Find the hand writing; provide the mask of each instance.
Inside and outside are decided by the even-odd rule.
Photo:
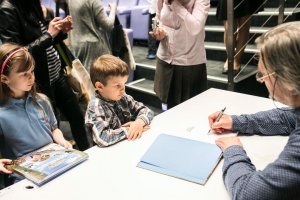
[[[219,114],[219,112],[214,112],[216,113],[210,114],[208,118],[211,129],[214,133],[216,133],[220,134],[226,131],[231,131],[232,129],[232,119],[230,115],[224,114],[222,116],[218,122],[216,120]]]

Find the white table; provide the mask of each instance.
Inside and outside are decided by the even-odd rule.
[[[113,146],[106,148],[93,147],[87,151],[90,157],[89,160],[53,180],[41,187],[38,187],[26,180],[24,180],[0,191],[0,200],[17,199],[47,199],[51,200],[60,199],[68,200],[87,199],[103,199],[107,200],[112,199],[136,200],[181,199],[198,199],[230,199],[222,180],[222,171],[223,159],[219,164],[209,179],[205,186],[200,185],[143,169],[136,167],[138,161],[160,132],[203,141],[213,142],[217,136],[207,134],[209,127],[207,118],[212,112],[220,110],[226,105],[226,113],[230,114],[253,113],[257,111],[274,108],[273,102],[269,99],[215,89],[209,89],[209,90],[170,110],[155,117],[149,131],[145,133],[141,139],[136,141],[123,141]],[[270,137],[256,136],[246,136],[241,138],[243,145],[251,159],[258,169],[262,169],[269,163],[275,160],[283,148],[287,141],[288,137],[274,136]],[[35,186],[31,189],[26,189],[26,186]]]

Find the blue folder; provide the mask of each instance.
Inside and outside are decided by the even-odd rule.
[[[153,143],[143,156],[137,166],[146,169],[156,172],[175,177],[196,183],[204,185],[222,157],[222,151],[217,145],[193,140],[174,136],[165,134],[160,134]]]

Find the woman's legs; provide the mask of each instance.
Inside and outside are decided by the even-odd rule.
[[[234,33],[235,31],[234,38],[234,44],[233,48],[235,48],[234,65],[234,70],[239,70],[240,66],[240,61],[242,54],[243,54],[249,38],[250,20],[248,20],[250,16],[246,16],[240,18],[236,20],[234,20]],[[229,50],[229,46],[227,41],[228,37],[228,22],[226,19],[224,22],[224,29],[225,27],[224,34],[224,43],[226,48],[226,52],[230,51]],[[224,65],[224,71],[225,73],[228,69],[228,59],[227,59]]]
[[[226,48],[227,56],[229,51],[230,45],[228,43],[228,21],[226,20],[223,21],[224,25],[224,43]],[[234,20],[234,33],[235,33],[233,37],[234,37],[233,40],[234,44],[233,45],[234,50],[236,46],[236,40],[237,36],[236,32],[237,28],[237,22],[238,21]],[[223,72],[226,73],[227,73],[228,67],[228,59],[226,59],[226,63],[225,61]]]
[[[234,59],[234,64],[235,62],[234,69],[239,69],[240,65],[240,61],[241,57],[243,54],[246,46],[248,42],[249,36],[250,24],[251,24],[250,20],[250,16],[244,16],[246,17],[242,17],[237,20],[238,30],[238,32],[236,42],[236,53]]]

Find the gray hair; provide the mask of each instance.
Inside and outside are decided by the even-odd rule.
[[[279,81],[282,85],[290,87],[294,89],[296,94],[300,95],[300,22],[294,22],[284,23],[273,28],[262,35],[255,40],[256,43],[261,55],[263,55],[263,61],[267,69],[271,71],[275,71]]]

